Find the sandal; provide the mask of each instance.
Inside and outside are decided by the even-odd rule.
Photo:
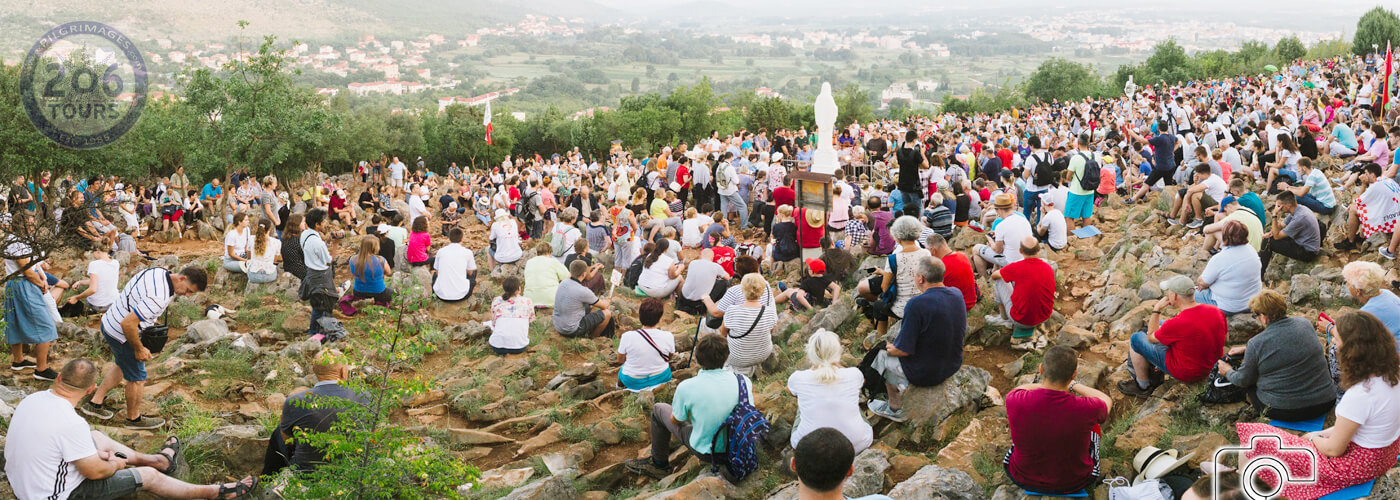
[[[169,477],[174,477],[178,467],[178,460],[181,455],[184,446],[182,441],[176,436],[170,436],[164,443],[161,451],[157,454],[164,457],[168,460],[168,467],[159,471],[163,474]],[[169,449],[173,452],[169,454],[164,453],[165,449]]]
[[[220,499],[231,500],[245,497],[251,495],[256,489],[259,484],[259,480],[257,476],[249,476],[252,480],[251,485],[244,483],[242,479],[234,483],[232,487],[224,485],[220,485],[216,497]]]

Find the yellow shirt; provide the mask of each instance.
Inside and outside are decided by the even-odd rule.
[[[1239,207],[1232,213],[1227,216],[1225,220],[1233,220],[1238,221],[1244,225],[1248,231],[1248,238],[1249,244],[1253,247],[1256,252],[1260,249],[1264,232],[1262,224],[1259,219],[1249,208]]]

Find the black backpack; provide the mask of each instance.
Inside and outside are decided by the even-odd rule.
[[[517,205],[515,216],[524,223],[530,223],[535,221],[536,217],[535,213],[530,209],[530,200],[535,197],[539,196],[538,191],[534,191],[525,196]]]
[[[1095,160],[1091,156],[1084,153],[1079,153],[1080,156],[1084,158],[1083,172],[1078,181],[1081,189],[1087,190],[1091,192],[1096,191],[1100,182],[1100,178],[1101,168]]]
[[[1051,186],[1057,184],[1055,164],[1051,161],[1048,152],[1042,157],[1037,158],[1034,154],[1030,157],[1036,160],[1036,164],[1033,170],[1033,181],[1036,186]]]
[[[1198,395],[1198,400],[1204,404],[1226,404],[1242,402],[1246,400],[1246,390],[1229,382],[1227,378],[1220,374],[1218,366],[1213,367],[1207,379],[1203,392]],[[1242,364],[1244,359],[1226,355],[1222,359],[1237,370]]]
[[[632,261],[623,277],[622,283],[624,287],[631,288],[636,286],[643,268],[644,256],[638,256]]]

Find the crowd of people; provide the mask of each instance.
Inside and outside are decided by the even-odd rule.
[[[141,338],[176,298],[205,290],[211,279],[202,268],[147,268],[122,284],[113,251],[142,255],[136,243],[153,235],[222,227],[221,270],[259,285],[294,276],[312,315],[307,334],[331,343],[345,334],[335,318],[353,316],[368,303],[387,307],[418,274],[434,300],[447,304],[477,299],[491,314],[489,349],[498,356],[521,354],[542,340],[530,327],[549,308],[549,335],[616,338],[617,385],[636,392],[671,382],[680,359],[700,367],[650,412],[651,456],[626,462],[627,470],[657,479],[669,475],[672,437],[704,460],[728,454],[724,423],[788,346],[774,340],[781,316],[852,303],[880,335],[859,367],[841,365],[842,338],[822,329],[806,339],[806,368],[792,373],[786,387],[798,404],[790,461],[805,493],[839,493],[838,473],[874,439],[861,404],[876,417],[905,422],[904,396],[915,388],[939,386],[961,368],[969,313],[985,299],[994,305],[985,323],[1005,328],[1015,348],[1043,351],[1039,382],[1017,387],[1005,396],[1012,443],[1003,465],[1012,481],[1030,491],[1071,493],[1098,483],[1098,439],[1114,402],[1102,391],[1074,382],[1079,358],[1071,348],[1046,346],[1040,327],[1054,315],[1060,278],[1056,254],[1073,246],[1071,235],[1101,223],[1104,203],[1162,203],[1160,233],[1178,225],[1210,255],[1199,275],[1165,278],[1142,331],[1132,334],[1122,395],[1145,398],[1170,378],[1193,385],[1216,373],[1241,388],[1263,417],[1301,421],[1335,413],[1337,425],[1284,443],[1312,447],[1324,458],[1318,484],[1284,487],[1290,498],[1312,498],[1383,474],[1400,448],[1399,301],[1382,266],[1351,253],[1377,233],[1392,233],[1379,248],[1380,260],[1392,260],[1400,242],[1397,111],[1375,107],[1380,87],[1375,58],[1340,58],[1291,64],[1276,74],[1132,89],[1122,97],[1046,103],[1003,112],[853,123],[828,138],[791,130],[719,133],[634,156],[618,147],[603,161],[579,152],[512,157],[481,169],[410,167],[394,156],[358,163],[350,176],[284,180],[241,173],[195,186],[181,168],[142,187],[113,177],[16,179],[8,198],[5,325],[14,368],[55,385],[25,400],[15,417],[35,420],[39,403],[65,400],[82,413],[104,421],[116,415],[106,397],[125,382],[125,426],[157,430],[165,421],[140,411],[146,363],[154,357]],[[25,463],[24,492],[64,483],[69,472],[193,496],[244,492],[256,482],[196,487],[154,478],[171,457],[134,454],[101,437],[85,444],[86,422],[30,422],[36,434],[63,434],[42,467],[9,441],[7,470]],[[1314,322],[1288,314],[1288,303],[1263,280],[1276,256],[1312,263],[1328,252],[1350,261],[1343,270],[1348,292],[1363,308]],[[48,257],[24,246],[41,213],[49,213],[90,252],[84,280],[70,284],[48,273]],[[64,317],[98,314],[111,357],[106,368],[75,359],[55,373],[47,352]],[[288,442],[295,430],[324,428],[325,416],[288,406],[269,450],[268,470],[314,467],[318,452]],[[792,173],[806,169],[823,139],[833,141],[843,160],[830,179],[831,204],[817,207],[799,201]],[[331,356],[317,358],[317,397],[357,398],[335,384],[349,373]],[[699,323],[692,352],[678,352],[673,332],[662,328],[668,305]],[[1242,346],[1227,347],[1228,316],[1253,315],[1265,327]],[[618,294],[638,299],[636,329],[619,329]],[[969,232],[986,234],[964,254],[949,245]],[[1239,423],[1240,438],[1279,431],[1264,424]],[[1327,236],[1333,213],[1347,221],[1329,250]],[[478,274],[477,252],[484,257],[497,279]]]

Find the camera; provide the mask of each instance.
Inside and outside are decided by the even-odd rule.
[[[1227,446],[1217,449],[1213,457],[1215,463],[1220,464],[1222,458],[1232,453],[1238,454],[1241,462],[1239,470],[1241,488],[1246,497],[1252,500],[1268,500],[1280,498],[1284,485],[1290,483],[1312,484],[1318,480],[1318,460],[1317,452],[1311,448],[1285,446],[1281,437],[1277,435],[1259,434],[1251,437],[1249,443],[1238,446]],[[1285,457],[1301,457],[1308,463],[1306,474],[1301,477],[1293,477],[1289,468],[1284,460]],[[1261,487],[1262,481],[1255,481],[1263,470],[1271,470],[1278,479],[1278,483],[1271,487],[1265,486]],[[1211,484],[1211,498],[1219,498],[1219,474],[1213,474]],[[1245,454],[1255,453],[1262,449],[1267,451],[1245,461]]]

